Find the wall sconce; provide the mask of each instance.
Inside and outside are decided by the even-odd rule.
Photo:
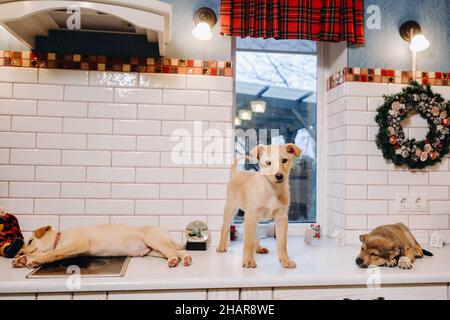
[[[267,104],[266,105],[266,101],[260,100],[253,100],[255,101],[251,101],[250,104],[252,112],[257,113],[265,113]]]
[[[197,39],[203,41],[207,41],[211,39],[213,35],[211,29],[217,22],[217,17],[214,11],[207,7],[202,7],[195,12],[194,18],[194,22],[196,26],[192,31],[192,35]]]
[[[415,21],[410,20],[406,22],[401,25],[399,30],[401,37],[406,41],[411,43],[409,47],[412,53],[412,67],[413,79],[416,80],[417,60],[417,53],[424,51],[430,46],[430,43],[426,37],[422,33],[420,25]]]
[[[235,117],[235,122],[234,120],[235,126],[241,126],[242,125],[242,121],[239,117]]]
[[[248,121],[252,120],[252,111],[248,110],[240,110],[239,113],[239,117],[241,120]]]

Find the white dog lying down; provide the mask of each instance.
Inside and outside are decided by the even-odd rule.
[[[193,260],[184,250],[184,245],[177,244],[171,240],[168,232],[159,227],[149,226],[134,228],[129,226],[108,224],[88,227],[75,228],[60,232],[52,230],[51,226],[42,227],[34,231],[33,236],[24,245],[22,249],[13,261],[13,267],[20,268],[25,267],[34,268],[44,264],[63,259],[80,256],[125,256],[140,257],[149,255],[168,258],[168,267],[176,267],[181,259],[184,266],[190,266]]]

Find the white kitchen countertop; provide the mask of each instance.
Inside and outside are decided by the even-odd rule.
[[[0,293],[25,293],[83,291],[95,291],[100,292],[115,291],[226,288],[269,287],[366,285],[368,277],[372,274],[355,266],[354,260],[359,251],[359,246],[353,245],[338,248],[332,239],[315,239],[311,245],[305,245],[302,237],[291,237],[288,242],[290,255],[297,263],[297,269],[284,269],[279,265],[275,250],[275,239],[264,239],[260,242],[272,251],[267,255],[257,255],[257,269],[245,269],[241,268],[242,246],[241,242],[234,242],[228,252],[224,254],[216,253],[213,247],[206,252],[199,251],[191,252],[193,259],[193,265],[188,267],[179,266],[169,270],[165,260],[153,257],[135,258],[131,259],[126,275],[122,277],[100,278],[82,278],[80,290],[69,290],[66,284],[66,279],[26,279],[25,275],[31,271],[27,269],[12,269],[10,259],[0,258]],[[398,268],[381,268],[381,284],[405,284],[450,283],[450,247],[440,249],[431,249],[435,256],[417,260],[412,270],[402,270]]]

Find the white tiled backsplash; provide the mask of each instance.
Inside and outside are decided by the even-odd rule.
[[[450,242],[450,198],[449,194],[450,178],[449,158],[445,158],[442,164],[430,169],[415,172],[396,167],[385,160],[375,144],[375,136],[379,130],[375,120],[376,110],[383,102],[382,95],[395,93],[401,91],[402,86],[389,84],[345,83],[328,92],[326,105],[327,115],[328,185],[327,189],[328,207],[328,222],[330,229],[345,229],[347,243],[357,243],[360,234],[383,224],[402,222],[410,227],[420,242],[427,242],[432,231],[437,229],[446,240]],[[395,207],[395,194],[425,194],[428,200],[428,209],[424,212],[398,212]],[[424,137],[428,129],[419,122],[414,120],[408,126],[409,133]],[[433,87],[434,92],[440,92],[446,99],[450,99],[450,87]]]
[[[194,134],[196,121],[202,121],[202,129],[231,127],[233,96],[233,77],[223,77],[97,72],[2,67],[0,71],[0,204],[19,218],[22,230],[26,234],[38,227],[47,224],[63,229],[81,225],[104,223],[124,223],[134,225],[158,224],[167,227],[177,240],[181,240],[184,227],[194,219],[206,221],[212,231],[219,231],[230,164],[175,164],[171,159],[170,153],[175,142],[171,141],[171,134],[175,130],[183,127]]]

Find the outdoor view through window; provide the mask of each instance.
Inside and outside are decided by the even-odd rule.
[[[237,37],[236,48],[236,116],[235,121],[236,129],[255,129],[258,136],[259,143],[268,144],[275,144],[294,143],[302,149],[302,156],[295,160],[290,177],[291,203],[289,214],[289,222],[316,222],[316,174],[317,154],[316,150],[317,132],[317,99],[316,95],[317,87],[317,56],[316,43],[308,41],[260,39],[248,38],[242,39]],[[251,147],[245,138],[236,138],[235,151],[238,156],[247,153]],[[279,134],[271,135],[271,129],[278,129]],[[263,129],[267,129],[267,139],[265,135]],[[237,220],[242,219],[239,213]]]

